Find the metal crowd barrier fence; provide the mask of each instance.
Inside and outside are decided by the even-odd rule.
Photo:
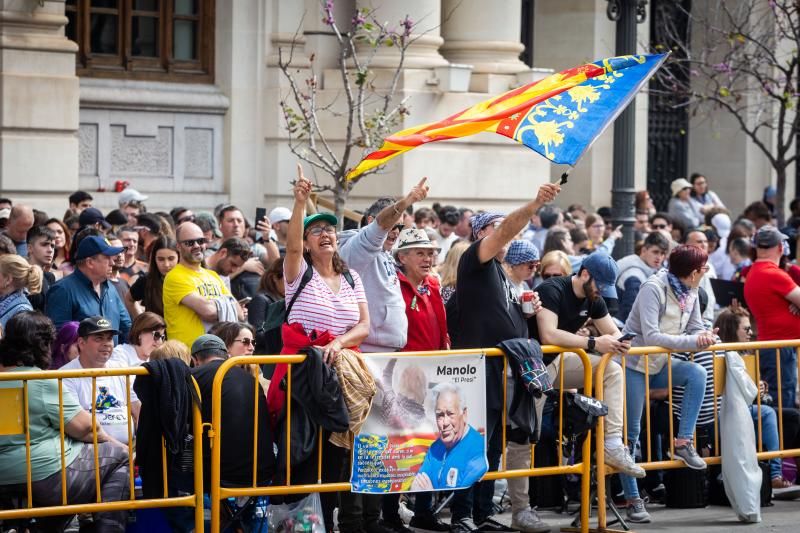
[[[203,514],[202,471],[202,434],[203,426],[199,407],[192,402],[193,464],[194,494],[173,497],[169,497],[166,449],[162,437],[163,498],[135,499],[134,454],[134,432],[131,405],[132,376],[148,375],[148,369],[141,367],[130,368],[8,372],[0,372],[0,383],[21,382],[19,386],[5,386],[0,389],[0,436],[25,436],[26,474],[25,508],[11,509],[0,509],[0,521],[72,514],[106,512],[153,508],[184,507],[194,508],[195,531],[203,531],[204,518]],[[66,467],[63,380],[69,378],[91,378],[93,390],[97,390],[97,379],[102,376],[125,376],[128,431],[129,500],[103,502],[99,470],[97,409],[94,403],[91,410],[96,503],[72,504],[68,503]],[[28,382],[55,378],[58,382],[58,393],[61,488],[61,505],[35,507],[33,503],[32,484],[30,417]]]
[[[317,462],[317,483],[291,485],[290,431],[291,407],[291,365],[303,363],[305,355],[282,355],[277,356],[243,356],[229,358],[220,366],[215,375],[212,392],[212,427],[209,432],[211,455],[210,489],[211,509],[211,532],[219,532],[221,523],[221,501],[228,498],[311,493],[350,491],[350,482],[326,483],[321,482],[323,461],[320,431]],[[285,459],[286,485],[259,486],[257,482],[258,447],[254,445],[253,453],[253,482],[250,487],[233,488],[221,486],[221,443],[223,428],[221,402],[223,380],[230,369],[236,366],[273,364],[288,363],[286,391],[286,455]],[[580,533],[589,533],[589,502],[591,470],[590,458],[591,434],[587,435],[582,446],[581,462],[564,466],[561,450],[563,419],[564,372],[559,371],[560,381],[553,384],[559,391],[559,423],[558,466],[510,470],[506,470],[506,409],[503,410],[502,437],[502,450],[500,470],[486,473],[483,480],[507,478],[573,474],[581,476]],[[415,352],[395,352],[383,354],[364,354],[367,358],[371,355],[381,355],[395,357],[420,356],[443,357],[457,355],[480,354],[489,357],[501,357],[505,355],[498,349],[487,349]],[[583,367],[583,388],[587,391],[592,391],[592,367],[588,355],[582,350],[543,345],[543,353],[550,354],[568,352],[576,354],[581,360]],[[258,395],[261,394],[259,380],[254,380],[254,444],[258,441]],[[503,387],[503,405],[506,405],[507,362],[504,356]],[[531,445],[531,465],[534,464],[535,445]],[[564,358],[558,359],[563,370]]]
[[[708,465],[721,464],[719,433],[719,396],[724,393],[725,375],[725,360],[723,356],[726,351],[752,352],[752,355],[743,355],[747,371],[757,386],[760,380],[760,370],[761,350],[774,349],[777,374],[777,391],[770,391],[777,403],[776,414],[778,418],[779,450],[763,451],[762,409],[761,394],[757,394],[757,424],[756,431],[758,460],[791,457],[800,457],[800,448],[784,449],[780,348],[792,347],[800,353],[800,340],[716,344],[703,349],[687,350],[671,350],[654,346],[632,348],[625,357],[605,354],[596,370],[595,383],[595,398],[602,401],[604,397],[603,380],[607,366],[617,357],[623,369],[623,438],[628,446],[627,432],[628,417],[625,399],[627,395],[624,369],[628,358],[635,357],[668,356],[667,373],[667,399],[669,407],[669,441],[670,457],[674,451],[673,394],[672,365],[672,353],[690,354],[689,360],[694,362],[694,353],[707,352],[713,353],[713,405],[714,449],[716,455],[703,458]],[[601,417],[596,430],[596,458],[598,531],[616,531],[607,528],[606,477],[616,472],[604,464],[604,421]],[[687,467],[683,461],[676,459],[653,461],[653,452],[649,436],[651,427],[650,398],[650,372],[645,362],[645,391],[644,408],[645,424],[640,430],[639,443],[643,441],[642,435],[647,435],[647,445],[642,448],[642,458],[647,461],[636,463],[645,470],[661,470]],[[696,445],[697,437],[695,432],[694,439]]]

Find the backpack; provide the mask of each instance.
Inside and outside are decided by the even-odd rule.
[[[285,299],[280,299],[268,304],[265,310],[265,315],[261,325],[258,329],[257,333],[262,334],[265,342],[266,354],[280,354],[283,348],[282,333],[282,326],[287,321],[291,310],[298,296],[313,277],[313,267],[309,265],[302,277],[298,288],[287,305]],[[355,282],[349,270],[345,270],[342,274],[351,288],[355,289]]]

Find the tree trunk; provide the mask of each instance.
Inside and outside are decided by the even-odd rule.
[[[786,181],[787,177],[786,166],[780,166],[775,169],[777,178],[775,204],[775,214],[778,221],[778,227],[780,228],[784,226],[785,222],[784,207],[785,199]]]
[[[338,220],[338,225],[337,230],[342,232],[344,221],[344,211],[350,191],[347,182],[343,179],[338,180],[334,191],[334,203],[335,209],[334,213]]]

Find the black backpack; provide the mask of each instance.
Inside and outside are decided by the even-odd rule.
[[[263,335],[267,355],[279,354],[283,348],[282,333],[282,326],[287,320],[291,310],[298,296],[313,277],[313,267],[309,265],[302,277],[298,288],[287,305],[285,299],[279,299],[267,305],[263,321],[256,334]],[[349,270],[345,270],[342,274],[351,288],[355,289],[355,282]]]

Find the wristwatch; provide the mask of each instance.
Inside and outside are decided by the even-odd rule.
[[[587,350],[592,351],[596,350],[595,349],[596,342],[594,337],[589,335],[587,345]]]

